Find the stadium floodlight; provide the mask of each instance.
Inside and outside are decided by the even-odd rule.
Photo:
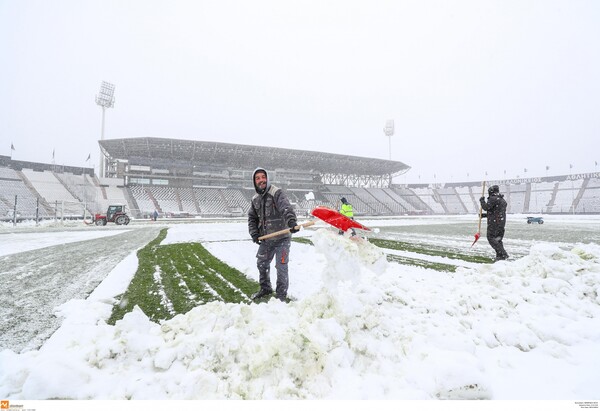
[[[390,161],[392,159],[391,154],[391,137],[393,136],[394,132],[394,121],[392,118],[391,120],[387,120],[385,126],[383,130],[385,135],[388,136],[389,142],[389,157]]]
[[[101,140],[104,140],[105,120],[105,110],[108,108],[113,108],[115,100],[114,95],[115,86],[113,84],[103,81],[102,81],[100,89],[100,93],[97,95],[95,100],[97,105],[99,105],[102,109]],[[100,177],[105,177],[105,160],[104,156],[101,151],[100,156],[100,169],[99,171]]]

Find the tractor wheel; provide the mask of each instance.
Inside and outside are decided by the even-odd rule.
[[[130,218],[127,216],[125,216],[125,223],[123,224],[128,225],[130,221]]]
[[[95,224],[98,226],[105,226],[107,223],[105,219],[99,219],[95,221]]]
[[[542,224],[545,222],[542,220],[541,220],[537,223]]]
[[[527,223],[530,224],[532,223],[531,220],[528,220]]]
[[[122,225],[127,224],[127,217],[123,215],[119,215],[115,220],[115,223],[118,225]]]

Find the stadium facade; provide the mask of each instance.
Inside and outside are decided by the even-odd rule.
[[[263,167],[270,171],[274,180],[283,185],[299,186],[305,188],[312,188],[316,184],[340,184],[356,187],[387,187],[392,177],[407,172],[410,168],[403,162],[309,151],[203,141],[197,141],[144,137],[98,141],[107,161],[104,175],[109,177],[124,178],[126,184],[137,183],[142,179],[148,184],[149,179],[163,185],[165,179],[178,186],[215,186],[243,188],[248,186],[249,176],[257,166]]]
[[[178,217],[190,216],[221,217],[244,216],[254,192],[251,180],[252,171],[258,166],[269,169],[271,182],[286,189],[299,215],[307,215],[317,204],[337,208],[341,197],[345,197],[353,204],[358,216],[384,216],[450,214],[475,214],[479,211],[480,181],[439,184],[391,184],[392,178],[408,171],[410,167],[403,162],[318,152],[213,142],[147,137],[136,137],[98,141],[105,160],[105,178],[95,176],[93,169],[18,161],[0,155],[0,217],[14,215],[15,211],[25,218],[37,215],[41,218],[64,217],[81,218],[84,214],[105,211],[109,204],[126,204],[134,218],[147,218],[156,210],[162,215]],[[494,181],[488,183],[499,185],[509,204],[508,212],[515,214],[563,213],[600,214],[600,173],[583,174]]]

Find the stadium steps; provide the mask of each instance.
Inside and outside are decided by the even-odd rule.
[[[500,188],[500,191],[505,194],[504,195],[507,203],[507,208],[506,213],[511,214],[514,212],[514,203],[511,197],[512,197],[511,186],[509,185],[505,185]]]
[[[452,188],[453,191],[457,198],[459,203],[462,207],[463,210],[465,214],[468,214],[469,212],[467,207],[464,203],[459,193],[456,188]]]
[[[95,174],[91,179],[94,185],[99,188],[101,187],[101,185],[99,181],[97,176]]]
[[[59,175],[59,174],[53,171],[51,172],[54,176],[69,193],[77,200],[81,202],[83,202],[83,201],[71,186],[68,185],[63,179],[63,175]]]
[[[185,211],[183,209],[183,205],[181,199],[181,198],[178,187],[174,189],[175,198],[179,208],[179,211],[181,212]]]
[[[97,176],[95,175],[91,178],[93,183],[97,188],[99,188],[102,194],[103,200],[108,200],[108,197],[105,188],[100,182]]]
[[[400,206],[401,212],[407,213],[411,211],[414,211],[415,207],[409,202],[392,189],[390,188],[386,188],[388,189],[383,189],[383,192],[397,204]]]
[[[52,173],[54,176],[64,187],[73,197],[81,203],[86,205],[86,211],[93,215],[90,209],[90,204],[86,202],[84,198],[77,193],[76,186],[75,187],[69,184],[67,179],[64,174],[57,173],[53,171]],[[85,177],[82,174],[82,180],[84,181],[82,186],[82,190],[85,190],[84,186],[86,185]]]
[[[196,211],[197,214],[200,214],[200,207],[199,202],[196,196],[196,192],[192,187],[192,197]]]
[[[578,207],[580,201],[583,196],[586,189],[588,185],[590,178],[588,177],[589,178],[584,178],[583,182],[576,197],[575,198],[571,207],[570,212],[574,212]]]
[[[470,186],[469,188],[470,194],[474,204],[475,204],[475,209],[479,211],[479,210],[481,206],[479,199],[481,198],[480,187],[476,186]]]
[[[407,203],[411,205],[414,211],[418,212],[422,212],[428,214],[434,214],[433,210],[429,206],[416,192],[409,188],[400,189],[398,188],[392,188],[392,190],[399,196],[404,199]]]
[[[379,192],[381,196],[379,199],[371,187],[371,189],[365,188],[370,194],[374,196],[377,202],[384,204],[386,208],[390,211],[391,215],[395,215],[405,213],[406,211],[405,207],[400,203],[393,198],[391,194],[384,189],[382,189]]]
[[[35,197],[39,198],[39,202],[49,215],[55,215],[55,211],[43,196],[41,196],[33,186],[31,182],[27,177],[21,170],[17,170],[16,172],[21,179],[25,185],[33,195]]]
[[[439,203],[443,209],[445,214],[449,214],[449,211],[446,205],[441,196],[436,188],[432,188],[433,197],[435,201]]]
[[[128,206],[130,211],[133,213],[133,210],[137,210],[137,217],[141,219],[141,212],[133,194],[130,187],[126,186],[123,191]]]
[[[14,204],[12,204],[6,199],[2,196],[0,194],[0,201],[5,205],[8,210],[13,210],[14,208]]]
[[[551,213],[555,204],[555,202],[557,195],[559,186],[559,182],[555,182],[555,183],[551,198],[548,204],[546,212]]]
[[[155,209],[159,212],[162,213],[163,211],[158,202],[154,196],[151,190],[147,187],[143,188],[154,205]]]
[[[230,206],[228,199],[221,189],[219,189],[217,190],[220,197],[224,204],[229,208]]]
[[[524,201],[523,212],[528,215],[530,206],[531,190],[531,183],[528,182],[527,184],[526,182],[525,199]]]
[[[394,214],[394,210],[387,204],[384,202],[380,200],[371,192],[367,189],[366,188],[362,191],[366,192],[370,199],[372,199],[372,200],[368,202],[371,207],[375,209],[377,204],[380,204],[384,210],[388,211],[384,214]]]

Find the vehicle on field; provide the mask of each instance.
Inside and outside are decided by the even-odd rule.
[[[543,224],[544,222],[543,218],[541,217],[527,217],[527,223],[530,224],[534,223]]]
[[[107,210],[106,215],[100,214],[95,214],[93,220],[93,224],[100,226],[105,226],[109,222],[113,222],[118,225],[125,225],[129,224],[130,220],[129,216],[126,214],[125,205],[110,205]]]

